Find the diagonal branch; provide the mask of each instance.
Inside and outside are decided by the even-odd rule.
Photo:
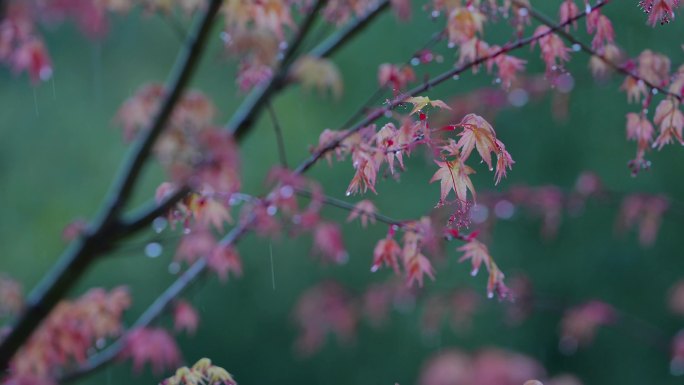
[[[260,113],[272,96],[281,90],[285,85],[294,57],[288,58],[288,54],[286,53],[279,69],[267,83],[256,87],[247,97],[244,102],[240,105],[227,125],[227,129],[232,132],[236,139],[240,138],[250,130]],[[309,55],[321,58],[330,56],[364,28],[389,5],[389,0],[381,0],[377,6],[361,17],[355,20],[313,49]],[[316,6],[306,19],[294,41],[289,47],[288,52],[294,55],[293,46],[295,50],[301,43],[305,34],[310,28],[313,23],[315,14],[325,1],[321,0],[317,2]]]
[[[195,69],[204,47],[213,21],[221,5],[222,0],[212,0],[188,37],[171,73],[168,90],[159,110],[151,124],[136,144],[126,161],[104,205],[102,213],[82,239],[74,243],[64,253],[54,267],[43,279],[27,300],[26,307],[12,326],[11,330],[0,345],[0,372],[4,371],[17,350],[25,343],[42,321],[75,283],[97,256],[113,248],[116,240],[128,233],[120,221],[121,211],[128,201],[144,165],[156,140],[163,130],[177,102]]]
[[[112,191],[107,216],[113,218],[118,215],[128,201],[139,176],[155,142],[164,129],[175,107],[190,79],[198,63],[214,18],[220,7],[222,0],[212,0],[202,18],[189,38],[173,68],[171,78],[161,105],[149,128],[145,131],[142,138],[136,141],[132,156],[128,158],[127,163],[124,167]]]
[[[269,113],[272,123],[275,132],[277,145],[281,166],[288,169],[288,164],[287,159],[283,133],[282,128],[275,112],[274,108],[270,102],[267,102],[267,109]]]
[[[190,192],[190,187],[182,187],[166,198],[161,202],[157,203],[151,203],[149,207],[144,207],[129,217],[130,218],[121,218],[122,233],[120,239],[143,229],[151,223],[157,218],[166,215],[169,211],[172,208]]]
[[[97,371],[116,359],[125,347],[126,340],[131,332],[137,329],[143,328],[148,326],[157,319],[172,302],[207,270],[208,264],[206,258],[200,258],[184,272],[145,310],[129,329],[127,333],[125,333],[105,349],[93,356],[84,364],[80,366],[75,370],[67,373],[57,380],[58,383],[70,382]],[[233,245],[245,234],[252,220],[246,220],[237,226],[220,241],[220,245]]]
[[[321,197],[321,203],[347,211],[351,212],[355,211],[362,215],[365,215],[390,226],[396,226],[400,228],[404,228],[407,221],[401,221],[376,212],[369,212],[356,208],[355,205],[331,196],[323,195]],[[296,194],[310,199],[314,199],[314,194],[307,190],[297,189]]]
[[[268,82],[256,86],[249,94],[245,100],[238,108],[231,118],[227,126],[228,130],[232,133],[235,138],[240,138],[249,130],[262,110],[274,94],[284,85],[291,66],[296,57],[296,52],[303,42],[314,23],[318,14],[327,2],[327,0],[318,0],[315,4],[312,9],[305,17],[297,33],[289,44],[287,50],[284,54],[278,69]]]
[[[609,59],[604,55],[599,53],[588,45],[577,39],[570,33],[561,28],[557,33],[568,41],[579,46],[582,51],[598,58],[614,70],[627,76],[630,76],[637,80],[642,82],[652,90],[657,90],[658,92],[682,101],[682,96],[668,91],[668,90],[649,81],[640,76],[623,65],[618,64]],[[526,8],[531,16],[540,23],[550,27],[554,25],[553,20],[533,8],[529,8],[524,4],[518,0],[511,0],[517,5],[521,7]],[[602,4],[607,2],[610,0],[604,0]],[[597,9],[595,5],[592,9]]]
[[[383,95],[385,86],[379,86],[373,94],[358,108],[356,112],[349,117],[341,127],[346,127],[350,125],[368,111],[370,105],[378,101],[381,96]],[[446,29],[433,33],[429,40],[413,53],[411,57],[403,63],[405,65],[410,65],[412,59],[417,57],[421,52],[428,49],[446,36]]]
[[[309,53],[309,55],[319,58],[323,58],[331,56],[347,42],[360,32],[385,10],[390,6],[390,0],[381,0],[364,15],[356,19],[344,27],[336,33],[312,49]]]

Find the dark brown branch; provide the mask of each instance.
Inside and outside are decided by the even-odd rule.
[[[327,153],[338,147],[346,138],[384,116],[388,112],[400,105],[409,97],[416,96],[451,78],[501,55],[528,45],[550,34],[558,31],[580,19],[586,16],[586,13],[582,13],[560,24],[551,26],[548,30],[543,33],[535,34],[520,40],[514,43],[505,45],[494,52],[462,65],[438,75],[428,80],[421,85],[414,88],[405,94],[397,96],[385,106],[376,110],[369,114],[362,120],[355,125],[344,132],[340,137],[323,147],[314,152],[308,159],[303,162],[295,169],[295,173],[301,173],[305,172],[310,168],[322,157]],[[604,1],[595,5],[594,9],[604,6],[608,2]]]
[[[287,52],[276,74],[265,84],[256,87],[238,108],[226,127],[238,139],[249,131],[269,99],[285,86],[294,57],[288,58]],[[389,5],[389,0],[382,0],[376,7],[363,16],[355,20],[312,50],[308,55],[322,58],[330,56],[359,32],[367,25]],[[319,1],[316,8],[311,12],[300,29],[299,33],[289,47],[288,52],[295,53],[293,49],[298,47],[313,23],[315,11],[322,6],[323,1]]]
[[[150,153],[152,146],[163,130],[184,88],[187,84],[199,60],[213,21],[222,2],[221,0],[212,0],[189,36],[172,71],[166,95],[151,125],[136,143],[125,163],[111,191],[101,214],[92,226],[81,239],[75,242],[65,251],[51,271],[47,273],[43,279],[27,299],[25,308],[13,325],[10,332],[0,344],[0,372],[4,371],[17,350],[24,344],[43,320],[76,282],[98,255],[110,250],[121,236],[129,233],[120,221],[120,212],[128,201],[134,186]]]

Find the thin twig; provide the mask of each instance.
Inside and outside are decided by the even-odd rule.
[[[194,71],[202,52],[215,16],[222,2],[221,0],[212,0],[209,4],[186,41],[172,71],[166,95],[150,126],[135,144],[120,173],[103,207],[102,213],[82,238],[74,243],[66,250],[52,270],[46,274],[41,282],[28,298],[24,309],[0,345],[0,372],[4,371],[17,350],[24,344],[43,320],[76,282],[98,255],[110,250],[121,236],[128,233],[120,220],[121,211],[128,201],[153,145],[163,130],[182,92]]]
[[[656,90],[660,93],[675,98],[682,102],[682,96],[668,91],[668,90],[655,84],[640,76],[623,65],[618,64],[609,59],[604,55],[597,52],[589,46],[576,38],[570,33],[562,29],[555,31],[561,36],[570,42],[579,46],[582,51],[598,58],[614,70],[618,72],[642,82],[652,90]],[[517,5],[528,10],[529,14],[536,20],[545,25],[550,27],[554,25],[553,20],[533,8],[530,8],[518,0],[511,0]],[[611,0],[605,0],[591,8],[592,11]]]
[[[390,226],[404,227],[407,221],[400,221],[376,212],[370,212],[356,208],[354,204],[349,203],[340,199],[325,195],[317,194],[321,196],[321,203],[342,209],[346,211],[359,213],[361,215],[365,215],[369,217],[372,217],[378,221],[386,224]],[[310,199],[314,199],[314,194],[306,190],[297,189],[296,192],[299,195]]]
[[[349,117],[341,126],[343,128],[350,125],[368,111],[370,105],[378,101],[385,91],[385,86],[380,86],[374,92],[356,111],[356,112]],[[427,49],[445,37],[445,29],[434,33],[426,43],[419,49],[414,52],[409,59],[404,62],[404,65],[410,65],[413,58],[419,55],[423,51]]]
[[[136,232],[145,228],[157,218],[165,215],[172,208],[184,197],[190,192],[190,188],[186,187],[182,187],[166,198],[161,202],[157,204],[153,203],[133,214],[129,218],[125,218],[121,220],[122,227],[125,231],[120,238]]]
[[[284,140],[283,133],[280,125],[272,105],[269,100],[266,104],[272,123],[275,132],[278,150],[281,166],[288,169],[288,165]]]
[[[173,32],[176,37],[182,42],[184,41],[186,36],[187,36],[187,32],[185,28],[180,21],[172,11],[167,14],[159,13],[159,17],[162,18]]]

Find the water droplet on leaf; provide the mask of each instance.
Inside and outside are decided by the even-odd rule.
[[[174,275],[178,273],[180,270],[180,264],[176,262],[173,262],[169,264],[168,269],[169,273]]]
[[[160,233],[167,228],[168,222],[165,217],[158,217],[153,220],[152,225],[153,230],[157,233]]]
[[[163,248],[161,244],[156,242],[151,242],[145,246],[144,252],[147,257],[151,258],[155,258],[159,257],[162,253],[163,252]]]

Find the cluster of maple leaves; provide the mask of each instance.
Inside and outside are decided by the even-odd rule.
[[[62,301],[40,328],[23,347],[12,362],[9,376],[4,379],[4,383],[45,384],[52,384],[60,370],[73,362],[85,363],[94,346],[102,346],[107,339],[116,337],[122,332],[121,316],[130,305],[131,301],[128,291],[121,286],[108,292],[100,288],[92,289],[74,301]],[[18,307],[11,314],[23,307],[23,298],[16,288],[7,278],[3,278],[0,290],[0,300],[6,308]]]
[[[459,261],[470,261],[473,276],[484,266],[488,273],[487,296],[505,298],[510,294],[501,271],[479,233],[461,233],[471,223],[477,195],[470,177],[476,170],[467,164],[475,151],[493,174],[497,185],[515,163],[494,128],[484,117],[470,112],[446,124],[432,127],[431,109],[451,110],[449,104],[423,96],[406,94],[408,86],[418,79],[410,66],[383,63],[378,70],[378,86],[391,89],[394,99],[413,106],[408,115],[392,110],[387,123],[337,131],[323,130],[314,154],[323,152],[328,161],[350,158],[354,172],[346,195],[375,192],[379,175],[397,176],[405,170],[404,161],[420,146],[431,155],[438,168],[430,182],[440,182],[440,192],[436,207],[449,210],[448,220],[441,222],[430,216],[408,221],[385,221],[388,235],[378,241],[373,251],[372,272],[385,266],[404,276],[403,290],[415,284],[422,287],[425,277],[436,278],[430,257],[441,253],[443,240],[457,238],[465,243],[456,249],[463,253]],[[217,108],[199,91],[185,92],[153,152],[170,179],[159,187],[156,194],[159,201],[187,185],[192,191],[168,212],[166,219],[172,226],[181,226],[184,234],[176,252],[176,261],[190,264],[203,258],[222,281],[243,271],[237,248],[221,239],[226,224],[243,224],[261,236],[274,237],[286,230],[290,235],[312,234],[313,252],[329,263],[344,263],[349,257],[338,224],[320,218],[326,199],[321,186],[291,170],[275,167],[267,178],[272,190],[262,198],[241,192],[239,151],[233,138],[214,123]],[[564,29],[577,28],[577,19],[586,15],[586,31],[592,37],[590,67],[595,76],[605,76],[616,68],[627,72],[623,86],[629,101],[641,103],[641,112],[627,114],[627,139],[637,141],[637,155],[630,165],[634,173],[649,166],[645,152],[675,142],[683,143],[684,116],[679,105],[684,94],[684,66],[672,73],[670,58],[647,49],[631,60],[617,46],[611,20],[586,1],[583,11],[574,0],[563,0],[557,13]],[[89,37],[98,38],[107,32],[109,13],[126,13],[138,3],[148,12],[190,14],[204,5],[200,0],[108,0],[10,1],[0,24],[0,61],[17,73],[27,72],[34,83],[50,79],[54,70],[41,34],[41,25],[73,19]],[[124,288],[108,292],[96,288],[75,301],[63,301],[13,361],[10,379],[29,383],[49,383],[65,365],[85,362],[93,347],[122,334],[121,315],[131,302]],[[309,0],[272,0],[254,1],[226,0],[223,6],[224,31],[221,35],[227,52],[238,59],[237,87],[246,92],[272,79],[286,48],[285,37],[296,30],[293,12],[307,13],[314,4]],[[436,0],[430,3],[433,17],[444,14],[447,45],[459,51],[455,66],[486,67],[507,91],[520,84],[526,61],[511,55],[512,46],[491,44],[483,39],[486,24],[505,14],[519,38],[530,23],[529,0],[486,0],[448,1]],[[356,322],[344,291],[334,284],[327,284],[304,296],[295,312],[304,332],[297,344],[302,351],[314,352],[330,330],[344,339],[352,338]],[[131,358],[138,369],[148,362],[159,372],[179,364],[180,354],[170,333],[161,328],[140,328],[126,333],[124,355]],[[123,105],[115,118],[128,142],[134,139],[153,117],[165,92],[163,86],[153,84],[144,86]],[[668,206],[666,198],[636,194],[625,199],[620,220],[627,227],[639,225],[641,243],[653,243],[661,218]],[[305,55],[294,64],[288,80],[340,96],[344,88],[340,73],[330,60]],[[535,29],[530,44],[539,47],[549,83],[560,82],[573,49],[547,24]],[[576,344],[591,340],[595,327],[613,322],[612,310],[599,303],[590,303],[567,314],[563,338]],[[540,197],[526,202],[506,199],[512,205],[537,205],[550,232],[557,226],[564,199],[556,190],[528,191],[521,195]],[[372,9],[377,0],[332,0],[321,10],[325,20],[338,26]],[[167,384],[207,382],[233,384],[232,376],[202,360],[191,368],[182,368]],[[640,1],[651,25],[673,20],[678,0]],[[21,308],[20,291],[11,281],[0,280],[0,314],[15,313]],[[179,300],[174,307],[175,329],[193,332],[200,319],[190,304]],[[349,220],[359,219],[363,226],[377,223],[378,212],[371,200],[364,199],[352,207]],[[411,3],[407,0],[392,0],[393,8],[401,20],[410,17]],[[659,90],[667,91],[649,120],[649,109]],[[430,62],[435,56],[427,50],[418,55],[420,63]],[[375,300],[400,295],[386,292]],[[675,357],[684,357],[680,346]],[[241,206],[237,219],[232,211]],[[498,196],[493,208],[504,200]]]

